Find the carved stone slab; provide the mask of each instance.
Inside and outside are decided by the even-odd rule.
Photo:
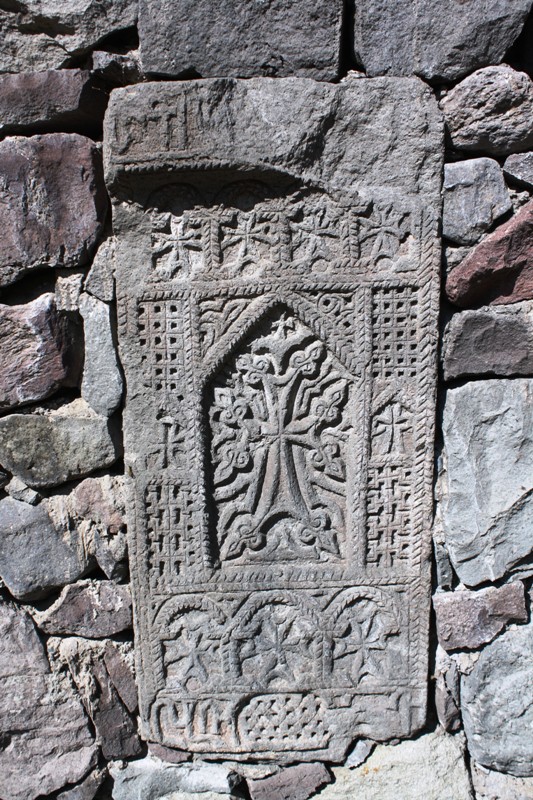
[[[147,739],[213,756],[283,761],[340,759],[356,736],[384,739],[409,735],[424,725],[430,580],[428,562],[430,528],[438,274],[438,221],[442,132],[438,112],[421,81],[399,79],[351,80],[327,86],[302,79],[147,84],[114,92],[106,123],[107,180],[114,198],[120,350],[126,378],[125,449],[131,492],[130,538],[144,734]]]

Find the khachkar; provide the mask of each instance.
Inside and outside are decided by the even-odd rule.
[[[430,576],[428,564],[432,484],[441,124],[429,92],[417,79],[353,79],[331,86],[303,79],[220,80],[147,84],[113,92],[106,123],[107,180],[114,200],[120,352],[126,375],[125,452],[132,493],[130,532],[142,718],[146,739],[219,757],[286,760],[340,759],[355,737],[386,739],[408,735],[425,723]]]

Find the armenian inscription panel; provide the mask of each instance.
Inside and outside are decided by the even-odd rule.
[[[209,129],[210,81],[172,86],[179,109],[188,93],[203,93],[204,116],[184,133],[184,114],[171,117],[169,100],[156,139],[150,132],[144,152],[125,135],[143,125],[142,113],[129,128],[122,118],[130,106],[120,96],[109,117],[108,179],[114,195],[120,347],[127,383],[125,459],[132,496],[130,535],[143,725],[146,738],[207,755],[282,761],[341,758],[353,740],[362,735],[382,740],[409,735],[425,723],[429,597],[429,548],[438,260],[434,195],[419,196],[408,180],[404,191],[365,181],[365,172],[350,181],[340,168],[326,184],[291,163],[250,167],[220,157],[218,139]],[[199,126],[204,125],[203,153],[172,150],[170,142],[197,139]],[[293,90],[309,95],[311,81],[294,81]],[[356,82],[332,93],[361,93]],[[158,85],[143,87],[144,96],[156,97]],[[317,150],[314,168],[318,176],[322,155]],[[310,123],[301,107],[301,131]],[[158,127],[153,111],[146,125]],[[231,116],[234,94],[225,101]],[[261,90],[262,80],[247,83]]]

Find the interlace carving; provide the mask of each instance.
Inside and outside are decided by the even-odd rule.
[[[245,555],[247,559],[324,559],[340,555],[340,544],[344,534],[346,507],[346,444],[351,426],[343,414],[349,397],[348,380],[325,347],[303,324],[287,311],[281,311],[258,330],[248,346],[226,368],[215,384],[210,410],[214,495],[218,515],[217,530],[221,559],[234,559]]]

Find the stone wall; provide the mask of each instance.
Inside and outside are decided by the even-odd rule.
[[[0,796],[4,800],[210,800],[234,797],[275,800],[337,799],[520,800],[533,797],[533,623],[530,618],[533,535],[533,0],[485,0],[476,4],[438,0],[355,0],[355,7],[341,2],[210,3],[205,0],[63,0],[10,0],[0,4],[0,424]],[[429,176],[444,155],[442,226],[443,248],[433,534],[433,611],[429,650],[428,709],[425,723],[411,725],[412,738],[381,735],[379,743],[354,732],[349,753],[335,762],[232,761],[222,754],[199,755],[151,741],[139,724],[136,670],[145,669],[134,643],[127,524],[134,516],[128,480],[134,467],[123,452],[122,413],[127,391],[136,396],[118,354],[115,285],[117,230],[128,228],[124,212],[112,212],[101,155],[114,138],[136,136],[131,119],[117,135],[120,115],[150,96],[154,106],[179,83],[185,94],[202,78],[258,79],[254,82],[221,83],[220,130],[226,125],[231,103],[242,103],[240,160],[257,164],[272,147],[271,168],[295,165],[306,180],[329,180],[343,158],[347,177],[366,169],[385,188],[399,162],[422,197],[431,196]],[[350,102],[338,111],[354,85],[369,84],[366,103],[353,114],[381,114],[381,134],[349,131]],[[286,78],[310,79],[309,136],[295,137],[298,88]],[[425,121],[418,130],[435,149],[421,157],[406,111],[412,101]],[[257,128],[250,107],[278,120],[273,143]],[[445,151],[441,145],[423,103],[438,104],[445,126]],[[108,185],[117,197],[129,178],[112,173],[108,162]],[[153,136],[147,127],[136,143],[149,150]],[[185,110],[174,130],[188,130]],[[350,135],[361,146],[343,150]],[[110,94],[116,110],[104,118]],[[378,229],[387,237],[387,220]]]

